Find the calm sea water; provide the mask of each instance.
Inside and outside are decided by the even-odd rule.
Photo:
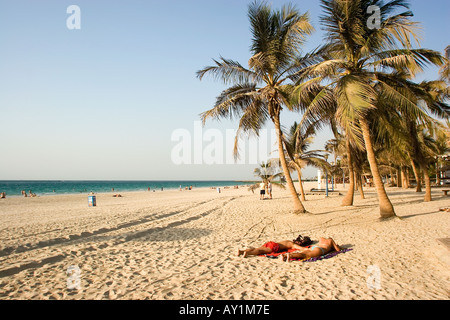
[[[22,189],[28,193],[31,191],[38,196],[60,194],[94,193],[111,192],[114,187],[114,192],[137,191],[145,191],[149,189],[159,191],[163,190],[184,188],[191,186],[194,188],[207,187],[219,187],[250,184],[248,182],[228,181],[36,181],[0,181],[0,192],[5,192],[7,196],[21,196]]]

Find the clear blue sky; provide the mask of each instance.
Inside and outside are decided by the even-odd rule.
[[[128,1],[44,0],[40,1],[2,0],[0,4],[0,38],[1,48],[0,71],[0,179],[128,179],[132,180],[225,179],[251,179],[254,165],[176,165],[171,162],[171,151],[177,143],[170,140],[175,129],[185,129],[192,133],[200,113],[212,107],[216,97],[224,88],[222,84],[209,79],[199,81],[194,73],[220,56],[240,61],[244,66],[249,58],[250,35],[247,11],[248,0],[194,0],[176,1],[132,0]],[[441,51],[450,43],[450,2],[446,0],[412,0],[411,4],[416,20],[423,24],[423,47]],[[320,12],[319,1],[298,0],[293,2],[302,12],[309,11],[316,31],[305,47],[306,52],[320,45],[323,35],[318,24]],[[66,27],[67,7],[73,4],[81,8],[81,30],[70,30]],[[236,123],[225,121],[220,123],[210,121],[205,128],[236,129]],[[282,123],[288,126],[301,116],[294,114],[283,114]],[[328,137],[324,133],[316,139],[316,147],[320,148]],[[436,70],[431,70],[421,77],[432,79],[436,77]],[[275,8],[289,1],[272,1]],[[316,175],[310,169],[309,175]]]

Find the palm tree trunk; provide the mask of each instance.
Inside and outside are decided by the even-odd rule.
[[[278,142],[279,159],[283,170],[284,175],[286,179],[286,183],[290,192],[293,201],[294,207],[294,214],[307,213],[302,203],[299,198],[291,177],[287,164],[284,151],[283,149],[282,134],[279,118],[279,114],[273,117],[273,120],[277,134]]]
[[[406,178],[407,190],[410,186],[410,168],[408,167],[407,166],[405,171],[406,173]]]
[[[436,164],[436,183],[439,187],[441,184],[441,179],[440,175],[441,176],[439,159],[438,157]]]
[[[361,199],[365,199],[365,197],[363,187],[362,178],[363,180],[362,174],[361,176],[358,172],[357,176],[357,180],[356,180],[358,185],[360,196]]]
[[[367,156],[377,193],[379,202],[381,219],[388,218],[396,216],[393,205],[389,199],[383,184],[379,171],[371,139],[369,125],[366,119],[360,119],[360,122],[365,145],[366,147]]]
[[[302,182],[302,179],[301,168],[298,164],[294,162],[294,164],[296,168],[298,175],[299,185],[301,196],[301,201],[306,201],[305,194]]]
[[[402,188],[404,189],[408,189],[409,185],[408,186],[408,181],[407,168],[404,166],[402,166],[401,170],[402,184]]]
[[[426,165],[425,165],[421,163],[420,165],[424,175],[425,186],[426,188],[425,193],[424,202],[428,202],[432,201],[431,190],[431,183],[430,179]]]
[[[416,192],[420,192],[422,191],[421,186],[421,179],[419,174],[417,170],[417,168],[410,154],[408,152],[408,156],[410,159],[411,164],[415,178],[417,184],[416,188]]]
[[[353,162],[352,164],[353,159],[351,150],[351,146],[349,141],[347,137],[347,155],[348,159],[349,179],[349,188],[347,193],[342,202],[341,206],[353,206],[354,190],[355,186],[354,175]]]

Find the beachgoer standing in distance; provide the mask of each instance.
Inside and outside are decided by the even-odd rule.
[[[266,183],[262,182],[260,184],[260,200],[264,200],[265,194],[265,184]]]

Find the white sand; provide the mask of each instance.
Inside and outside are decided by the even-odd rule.
[[[380,222],[374,189],[366,189],[366,200],[361,200],[359,194],[355,192],[355,205],[351,207],[339,207],[343,196],[308,196],[304,205],[311,214],[295,216],[291,213],[292,205],[288,193],[274,189],[274,200],[259,201],[259,195],[242,189],[223,189],[220,194],[214,189],[198,189],[190,191],[175,191],[122,193],[123,198],[115,198],[110,194],[97,194],[97,207],[87,207],[87,195],[54,196],[31,198],[0,198],[0,299],[254,299],[450,299],[449,251],[435,240],[450,237],[450,213],[438,209],[450,206],[450,197],[444,197],[441,191],[433,188],[434,202],[423,203],[423,194],[416,194],[413,190],[387,189],[400,219]],[[237,250],[252,246],[261,246],[264,242],[296,238],[298,233],[316,240],[321,236],[334,238],[337,243],[352,250],[327,260],[285,263],[263,257],[251,257],[244,259],[236,256]],[[77,285],[67,279],[77,279],[75,274],[66,274],[71,265],[79,268],[80,289],[70,289]],[[377,267],[380,272],[380,283],[375,282]]]

